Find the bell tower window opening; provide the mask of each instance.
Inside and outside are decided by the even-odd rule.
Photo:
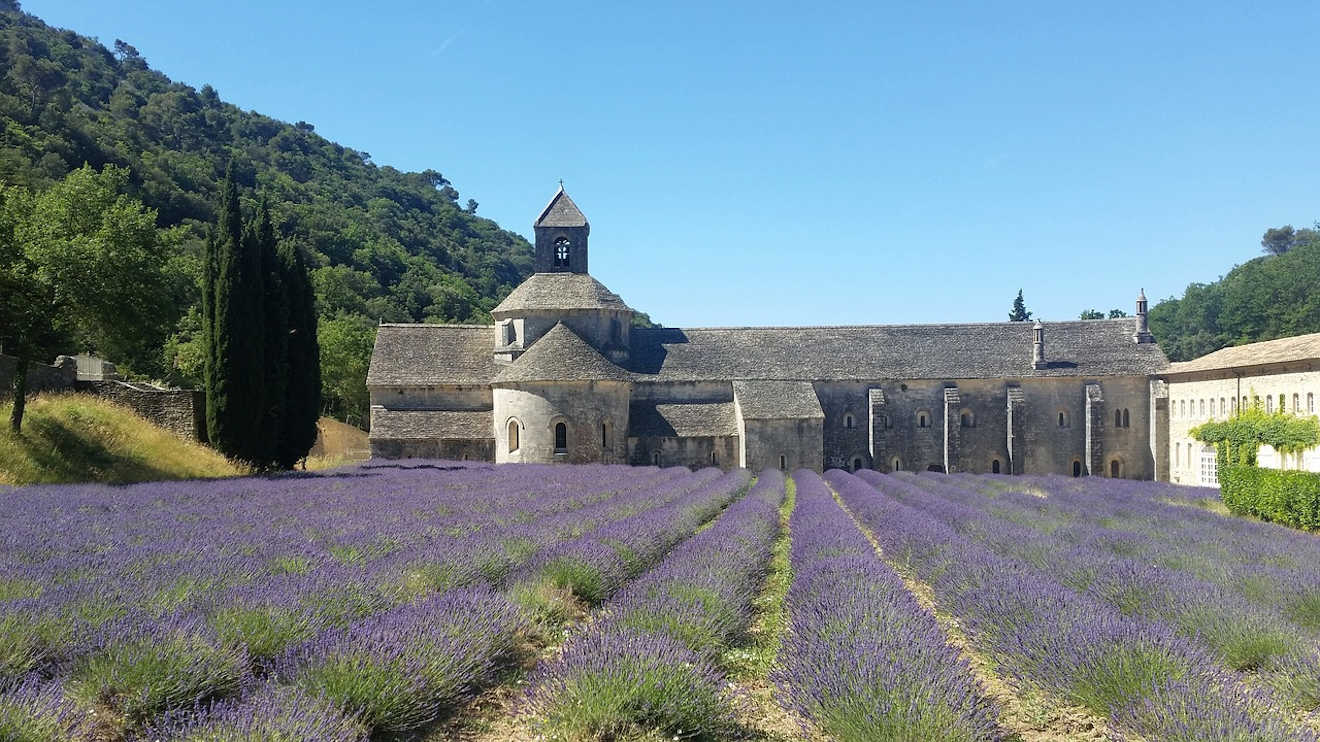
[[[566,452],[567,448],[567,429],[565,423],[560,422],[555,425],[554,432],[554,447],[556,453]]]
[[[554,267],[561,267],[566,268],[570,266],[571,249],[572,245],[571,241],[566,237],[558,237],[554,243],[554,252],[553,263]]]

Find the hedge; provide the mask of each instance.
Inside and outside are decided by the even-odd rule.
[[[1320,530],[1320,474],[1297,471],[1287,471],[1239,465],[1220,470],[1221,497],[1231,512],[1238,515],[1252,515],[1262,519],[1308,530]]]

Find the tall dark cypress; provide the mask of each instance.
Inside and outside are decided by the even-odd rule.
[[[239,268],[240,283],[235,294],[235,313],[234,354],[241,372],[235,381],[238,425],[244,432],[244,438],[240,443],[240,458],[254,465],[264,467],[268,460],[267,446],[263,436],[266,421],[265,328],[264,316],[265,300],[261,240],[257,224],[249,223],[242,235]]]
[[[258,213],[255,233],[262,263],[263,297],[262,313],[264,381],[262,392],[264,416],[259,434],[261,447],[259,464],[269,466],[282,459],[286,393],[289,382],[288,342],[290,325],[290,314],[283,267],[268,206],[264,200]]]
[[[243,284],[241,266],[243,231],[238,195],[231,162],[222,185],[217,222],[207,246],[205,316],[204,327],[207,343],[205,378],[207,429],[211,445],[227,456],[244,458],[247,435],[242,410],[244,402],[242,384],[244,371],[242,338],[244,303],[239,292]]]
[[[288,375],[286,389],[282,443],[278,458],[280,465],[290,468],[307,455],[316,440],[321,401],[320,359],[314,293],[302,254],[290,240],[280,243],[279,252],[289,320],[287,341]]]

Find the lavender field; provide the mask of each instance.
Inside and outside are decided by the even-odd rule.
[[[36,487],[0,492],[5,506],[0,545],[0,740],[582,740],[669,739],[1008,740],[1012,739],[1315,740],[1320,720],[1320,537],[1214,512],[1212,491],[1119,480],[921,474],[732,472],[605,466],[500,466],[410,461],[297,476],[133,485]]]

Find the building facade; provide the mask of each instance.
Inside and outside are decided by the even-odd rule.
[[[1070,322],[790,327],[635,328],[632,309],[587,272],[590,224],[561,187],[535,221],[536,272],[492,311],[493,325],[383,324],[379,329],[368,378],[373,456],[430,457],[517,462],[589,462],[761,468],[833,468],[923,471],[1086,474],[1142,479],[1161,477],[1159,430],[1166,386],[1158,379],[1169,363],[1147,330],[1144,294],[1134,318]]]
[[[1224,419],[1248,406],[1258,405],[1267,412],[1281,411],[1306,416],[1317,414],[1317,399],[1320,395],[1320,333],[1221,349],[1191,361],[1171,364],[1166,373],[1170,448],[1170,481],[1188,485],[1218,486],[1214,448],[1193,439],[1189,431],[1206,422]],[[1320,448],[1313,448],[1298,455],[1284,456],[1265,445],[1257,456],[1260,466],[1320,472]]]

